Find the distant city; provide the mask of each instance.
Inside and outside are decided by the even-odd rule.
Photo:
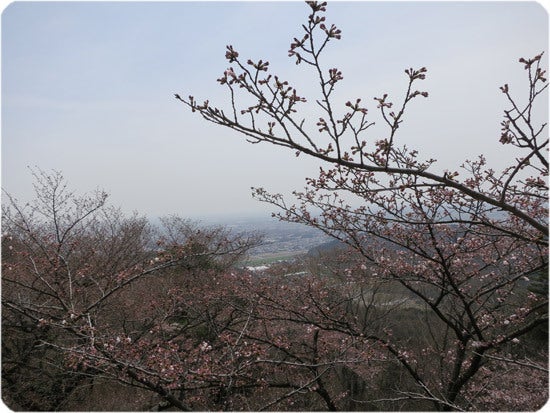
[[[202,221],[206,225],[221,225],[231,230],[236,234],[249,233],[258,233],[264,236],[262,244],[252,249],[249,254],[248,264],[255,265],[261,266],[273,262],[289,260],[300,255],[307,254],[310,250],[330,241],[330,237],[319,230],[302,224],[283,222],[269,216],[250,216],[248,217],[231,217],[210,219]]]

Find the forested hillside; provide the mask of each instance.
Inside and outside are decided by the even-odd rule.
[[[205,227],[175,216],[161,219],[162,228],[153,228],[143,216],[127,216],[108,204],[104,193],[78,196],[69,190],[61,174],[36,171],[36,202],[24,207],[11,198],[3,211],[2,259],[2,386],[4,402],[14,410],[240,410],[430,410],[445,407],[441,394],[453,379],[463,348],[453,337],[454,325],[466,316],[456,302],[457,296],[444,297],[436,284],[423,286],[423,296],[399,280],[380,273],[380,268],[339,242],[286,262],[274,263],[267,271],[251,272],[244,266],[250,250],[261,242],[260,235],[235,234],[221,227]],[[472,296],[476,319],[488,342],[469,341],[470,353],[484,352],[484,361],[464,387],[454,408],[532,410],[544,404],[547,392],[546,355],[547,342],[545,273],[534,273],[506,279],[489,279],[489,274],[472,278],[463,285],[482,293]],[[488,263],[478,259],[467,264],[477,271]],[[433,399],[419,393],[419,384],[434,393]],[[418,282],[411,268],[411,282]],[[430,306],[430,299],[443,304]]]

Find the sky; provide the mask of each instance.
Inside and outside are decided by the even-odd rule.
[[[2,189],[24,202],[32,198],[32,176],[28,167],[61,171],[73,189],[82,194],[100,188],[108,191],[112,204],[150,216],[173,214],[194,218],[215,215],[269,214],[274,208],[252,199],[250,187],[264,187],[270,192],[288,194],[305,186],[305,177],[316,175],[320,163],[268,144],[251,145],[237,133],[206,122],[174,98],[174,92],[226,106],[227,90],[215,82],[230,64],[224,59],[226,45],[232,44],[242,57],[269,60],[271,70],[297,87],[300,96],[316,96],[316,80],[304,65],[297,66],[286,54],[293,38],[299,36],[310,10],[303,2],[13,2],[2,11],[1,172]],[[334,97],[342,103],[360,97],[370,110],[372,120],[380,122],[373,97],[387,93],[397,101],[406,89],[405,68],[428,67],[428,76],[422,86],[431,96],[415,103],[407,114],[398,138],[427,158],[436,158],[440,169],[453,169],[483,153],[499,169],[510,156],[509,148],[498,143],[502,110],[508,107],[499,87],[508,82],[513,93],[525,98],[526,78],[518,57],[531,57],[545,50],[544,65],[548,62],[548,12],[537,2],[353,2],[335,1],[328,4],[327,21],[342,29],[342,40],[330,43],[323,60],[326,70],[336,66],[345,76]],[[304,106],[304,116],[314,124],[319,116],[314,106]],[[378,140],[383,130],[375,130],[369,139]],[[547,105],[538,113],[548,115]]]

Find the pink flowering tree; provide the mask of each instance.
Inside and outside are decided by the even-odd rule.
[[[187,406],[170,392],[175,374],[198,374],[205,366],[203,337],[219,324],[225,328],[239,319],[227,307],[230,298],[238,295],[220,287],[219,274],[240,259],[258,240],[257,236],[234,236],[222,228],[202,229],[174,216],[164,219],[165,230],[158,234],[143,217],[133,216],[128,217],[106,203],[107,195],[103,192],[80,196],[69,190],[62,174],[58,172],[49,173],[34,171],[36,199],[24,206],[6,192],[2,213],[2,377],[4,400],[15,409],[34,410],[53,410],[65,408],[73,392],[99,378],[113,380],[155,393],[171,405],[182,408]]]
[[[259,276],[234,267],[248,250],[259,241],[258,235],[237,236],[222,228],[204,228],[175,216],[162,219],[162,230],[156,230],[144,219],[137,216],[128,217],[107,204],[107,197],[103,192],[80,196],[69,190],[61,173],[35,171],[36,199],[24,206],[8,194],[2,213],[3,234],[2,239],[2,360],[4,401],[15,409],[45,410],[102,408],[86,403],[86,389],[104,383],[134,389],[136,395],[150,394],[151,405],[115,404],[120,409],[176,408],[182,410],[237,410],[310,409],[345,410],[352,405],[349,396],[363,398],[364,379],[359,380],[354,370],[364,370],[368,361],[381,357],[380,344],[359,333],[361,320],[351,310],[358,295],[353,289],[340,288],[333,292],[333,280],[302,276]],[[379,366],[364,372],[371,376],[379,370]]]
[[[320,116],[314,121],[299,114],[309,103],[294,86],[269,71],[269,61],[242,59],[233,46],[227,46],[226,57],[230,66],[218,80],[231,96],[228,108],[216,107],[211,101],[176,95],[177,99],[208,121],[237,131],[253,143],[265,142],[290,149],[298,156],[310,156],[326,163],[317,177],[306,179],[306,189],[294,192],[295,202],[257,187],[253,196],[279,208],[279,219],[310,225],[349,245],[359,255],[349,272],[365,297],[373,297],[368,290],[380,285],[394,286],[394,297],[376,305],[418,311],[419,337],[397,337],[404,327],[394,320],[386,327],[361,332],[350,327],[347,331],[352,338],[364,334],[383,346],[414,386],[399,388],[377,400],[358,400],[366,404],[417,400],[427,402],[435,409],[482,409],[489,406],[505,409],[525,408],[489,388],[507,369],[544,375],[547,370],[544,350],[534,356],[522,345],[547,323],[548,221],[548,143],[546,122],[537,122],[534,108],[547,91],[546,74],[542,64],[542,54],[520,61],[527,75],[527,100],[519,101],[508,84],[500,87],[508,106],[504,113],[499,144],[515,146],[518,157],[512,158],[501,172],[489,167],[484,156],[465,161],[457,171],[436,172],[433,159],[422,159],[418,150],[399,143],[399,132],[404,126],[404,115],[412,102],[429,96],[419,85],[427,78],[427,68],[407,69],[404,96],[397,102],[385,94],[374,99],[379,120],[388,128],[385,138],[369,139],[369,129],[374,124],[367,106],[360,97],[341,103],[332,96],[344,76],[338,68],[324,68],[320,58],[328,45],[341,38],[341,31],[325,19],[326,3],[307,2],[311,10],[302,34],[292,40],[288,55],[316,76],[321,98],[314,102]],[[547,398],[537,388],[533,408],[538,408]]]

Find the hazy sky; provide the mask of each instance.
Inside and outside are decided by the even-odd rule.
[[[273,192],[289,193],[304,186],[304,177],[316,174],[318,164],[268,144],[250,145],[239,134],[206,123],[173,98],[174,93],[226,104],[226,89],[215,82],[228,66],[224,47],[231,43],[242,57],[269,60],[273,71],[297,86],[300,96],[315,90],[315,81],[304,66],[296,66],[287,53],[292,38],[301,35],[301,27],[311,9],[302,2],[12,2],[2,13],[2,187],[24,201],[33,193],[28,166],[61,170],[73,188],[87,192],[99,187],[110,193],[112,202],[126,210],[155,216],[173,213],[194,217],[210,214],[245,213],[272,210],[251,198],[250,186],[262,186]],[[548,16],[541,4],[530,2],[333,2],[328,5],[327,20],[342,29],[343,40],[331,43],[326,55],[326,69],[337,66],[345,76],[338,94],[344,101],[360,97],[367,103],[373,120],[378,120],[373,97],[389,92],[391,96],[401,96],[406,85],[405,68],[426,66],[430,72],[423,86],[431,96],[416,103],[406,117],[400,138],[430,157],[436,157],[441,168],[455,169],[466,159],[484,153],[497,164],[509,151],[498,143],[501,115],[506,103],[498,88],[505,83],[525,97],[525,76],[518,59],[548,51]],[[311,111],[311,122],[315,123],[319,115]]]

